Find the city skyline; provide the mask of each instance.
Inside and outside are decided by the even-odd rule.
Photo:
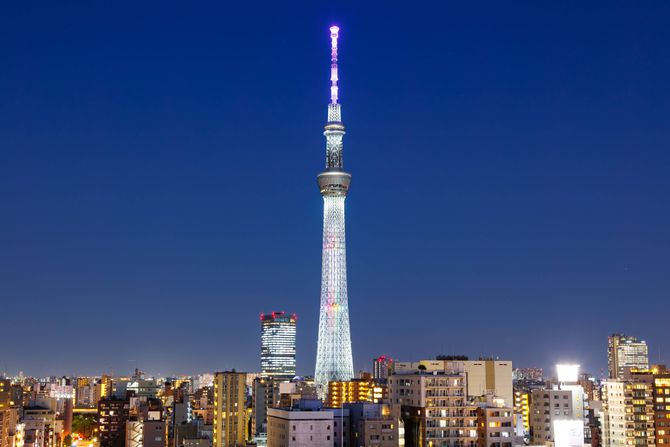
[[[0,296],[12,341],[1,342],[0,371],[37,375],[92,374],[141,368],[155,374],[225,370],[258,371],[258,312],[275,309],[298,314],[297,373],[311,374],[316,356],[322,212],[312,176],[323,160],[321,126],[328,63],[324,30],[334,22],[342,26],[346,76],[342,81],[348,128],[347,164],[356,174],[355,200],[348,201],[349,282],[354,371],[369,369],[371,360],[383,353],[401,361],[447,354],[495,356],[529,368],[573,361],[596,376],[607,369],[607,336],[626,332],[648,341],[650,363],[666,361],[667,340],[661,315],[630,313],[631,302],[661,308],[670,289],[667,252],[670,211],[662,205],[670,188],[668,118],[670,62],[662,56],[669,37],[667,4],[639,8],[621,3],[542,8],[523,4],[451,5],[406,9],[392,2],[381,8],[368,5],[308,6],[295,15],[270,4],[262,13],[242,5],[186,7],[171,2],[133,6],[132,15],[124,5],[11,5],[0,22],[2,40],[10,43],[0,81],[0,190],[6,218],[0,221]],[[235,317],[223,324],[216,316],[225,311]],[[418,346],[412,339],[432,341]]]

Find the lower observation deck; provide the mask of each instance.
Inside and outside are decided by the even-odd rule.
[[[319,174],[317,177],[318,186],[322,196],[346,196],[348,192],[351,180],[351,174],[345,172],[340,170],[329,170]]]

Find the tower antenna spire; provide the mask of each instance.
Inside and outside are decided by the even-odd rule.
[[[334,25],[330,27],[331,39],[331,77],[330,75],[331,83],[331,104],[337,104],[338,102],[338,47],[339,27]]]

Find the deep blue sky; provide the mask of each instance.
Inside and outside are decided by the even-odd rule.
[[[313,373],[319,295],[322,204],[314,179],[324,164],[323,126],[328,98],[329,24],[341,25],[341,99],[346,127],[345,166],[354,176],[346,208],[351,320],[355,369],[370,368],[370,358],[382,353],[410,361],[443,353],[501,356],[520,366],[549,366],[560,360],[575,360],[597,374],[606,366],[606,335],[617,330],[639,335],[649,342],[653,360],[670,359],[666,309],[670,285],[670,26],[670,4],[664,2],[605,1],[601,2],[305,2],[157,2],[3,2],[0,13],[0,299],[2,322],[0,370],[43,374],[127,372],[136,364],[151,372],[193,372],[231,368],[258,370],[259,312],[285,309],[299,314],[298,372]]]

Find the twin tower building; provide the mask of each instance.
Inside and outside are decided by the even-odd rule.
[[[338,48],[339,28],[333,25],[330,29],[331,47],[330,100],[324,134],[326,138],[326,155],[325,170],[317,176],[317,183],[324,202],[320,310],[315,376],[315,383],[320,390],[324,390],[329,381],[349,381],[354,377],[349,317],[347,283],[345,222],[345,202],[352,176],[343,169],[343,138],[345,130],[341,117],[338,86]],[[289,378],[295,376],[295,315],[275,313],[261,315],[262,333],[261,365],[264,373]]]

